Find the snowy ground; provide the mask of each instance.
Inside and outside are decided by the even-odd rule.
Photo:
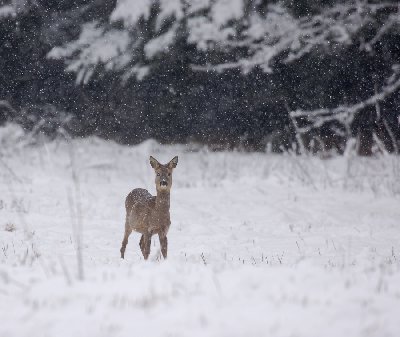
[[[10,126],[0,129],[0,337],[25,336],[228,336],[400,336],[400,159],[389,156],[361,159],[350,156],[325,160],[232,152],[226,153],[210,153],[205,150],[181,146],[162,147],[151,141],[129,148],[96,139],[44,142],[29,145],[29,138],[19,137],[20,129]],[[164,163],[179,154],[179,163],[174,175],[171,205],[172,226],[169,235],[169,260],[160,262],[158,241],[154,239],[150,261],[143,261],[138,245],[139,234],[131,235],[124,261],[118,257],[123,233],[125,195],[134,187],[145,187],[154,193],[153,174],[147,158],[151,154]],[[79,281],[74,234],[80,218],[83,228],[83,281]]]

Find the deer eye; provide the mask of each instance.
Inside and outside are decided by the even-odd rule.
[[[170,174],[172,173],[168,173],[168,176],[172,175]]]

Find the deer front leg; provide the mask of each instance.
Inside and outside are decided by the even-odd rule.
[[[151,235],[147,234],[143,234],[141,237],[139,244],[141,250],[144,258],[146,261],[148,258],[150,253],[151,241]]]
[[[167,236],[164,234],[159,234],[159,238],[161,249],[162,254],[165,260],[167,257],[168,243]]]
[[[124,255],[126,248],[126,247],[128,243],[128,239],[132,231],[128,226],[126,226],[125,231],[124,237],[122,243],[121,250],[120,248],[121,258],[124,259]]]

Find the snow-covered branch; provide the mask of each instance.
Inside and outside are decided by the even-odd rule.
[[[288,112],[293,121],[299,118],[306,119],[308,123],[308,125],[301,127],[297,127],[298,123],[295,123],[297,132],[301,133],[305,133],[315,128],[321,127],[323,125],[328,122],[336,121],[340,122],[344,125],[349,125],[353,122],[354,118],[358,113],[363,111],[367,107],[373,106],[382,101],[394,93],[400,91],[400,65],[395,65],[393,68],[393,73],[381,90],[367,99],[353,105],[342,105],[333,109],[319,109],[311,111],[306,111],[300,109]]]
[[[104,64],[107,69],[119,70],[125,67],[129,61],[129,59],[126,54],[128,50],[130,39],[127,31],[113,30],[106,30],[96,22],[92,22],[84,25],[79,38],[61,47],[54,48],[48,55],[49,58],[60,59],[64,59],[68,60],[67,71],[75,72],[77,75],[77,83],[87,83],[92,75],[95,68],[98,64]],[[75,57],[78,53],[79,57]]]
[[[216,30],[214,24],[212,32],[203,31],[202,35],[195,32],[195,36],[190,39],[197,44],[198,49],[217,48],[224,52],[231,52],[238,48],[247,48],[247,56],[226,64],[219,64],[193,65],[193,69],[206,71],[213,70],[219,71],[231,68],[240,68],[246,72],[255,67],[260,67],[267,72],[272,72],[271,64],[277,56],[283,57],[283,63],[289,63],[302,57],[317,47],[331,48],[334,44],[351,44],[364,27],[378,25],[376,16],[390,12],[382,27],[376,27],[377,31],[375,37],[367,43],[363,43],[361,47],[365,49],[371,49],[387,32],[398,27],[400,23],[399,15],[400,9],[399,5],[392,2],[384,2],[373,0],[354,0],[337,4],[330,8],[326,8],[318,14],[298,19],[291,15],[287,9],[279,4],[270,5],[267,14],[264,16],[257,12],[251,13],[247,19],[248,25],[242,32],[234,26],[223,26]]]
[[[216,51],[229,57],[221,63],[213,64],[206,60],[203,64],[192,64],[192,69],[200,71],[224,71],[228,69],[237,68],[247,72],[258,66],[266,72],[273,72],[272,64],[278,58],[285,63],[289,63],[305,56],[318,47],[328,49],[338,44],[348,44],[359,43],[361,49],[371,50],[382,37],[400,26],[400,7],[396,1],[356,0],[344,1],[331,7],[322,7],[319,13],[299,18],[295,17],[281,2],[269,5],[265,13],[250,5],[250,0],[198,0],[194,1],[180,0],[119,0],[106,23],[100,23],[95,21],[84,24],[78,39],[54,49],[48,56],[53,58],[64,59],[68,66],[67,71],[77,72],[77,80],[84,83],[88,81],[94,68],[100,64],[107,70],[121,71],[128,77],[134,74],[139,79],[146,75],[154,60],[175,47],[178,36],[184,28],[187,46],[194,45],[201,52]],[[360,36],[365,28],[376,33],[373,38]]]
[[[39,6],[37,5],[39,4],[35,1],[17,0],[5,0],[1,1],[0,2],[0,20],[5,19],[14,18],[21,14],[26,13],[32,8]]]
[[[67,66],[66,71],[77,73],[77,83],[87,83],[90,79],[98,65],[103,65],[106,71],[117,71],[122,73],[123,82],[134,75],[139,81],[148,74],[150,66],[146,63],[151,63],[152,59],[166,51],[175,41],[179,24],[183,16],[183,0],[119,0],[106,23],[95,21],[88,22],[83,25],[78,39],[55,48],[48,54],[49,58],[65,60]],[[170,18],[174,22],[166,29],[165,24]],[[152,23],[154,12],[156,13],[155,25]],[[141,26],[144,22],[145,27]]]
[[[388,16],[384,23],[377,31],[374,37],[367,42],[363,43],[360,48],[367,50],[368,51],[372,51],[374,45],[382,39],[384,35],[388,34],[391,30],[396,29],[398,30],[400,26],[400,4],[399,4],[396,11]]]

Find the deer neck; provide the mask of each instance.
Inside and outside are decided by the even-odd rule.
[[[168,191],[157,191],[156,201],[155,208],[159,211],[165,211],[165,212],[169,211],[170,205],[170,192]]]

